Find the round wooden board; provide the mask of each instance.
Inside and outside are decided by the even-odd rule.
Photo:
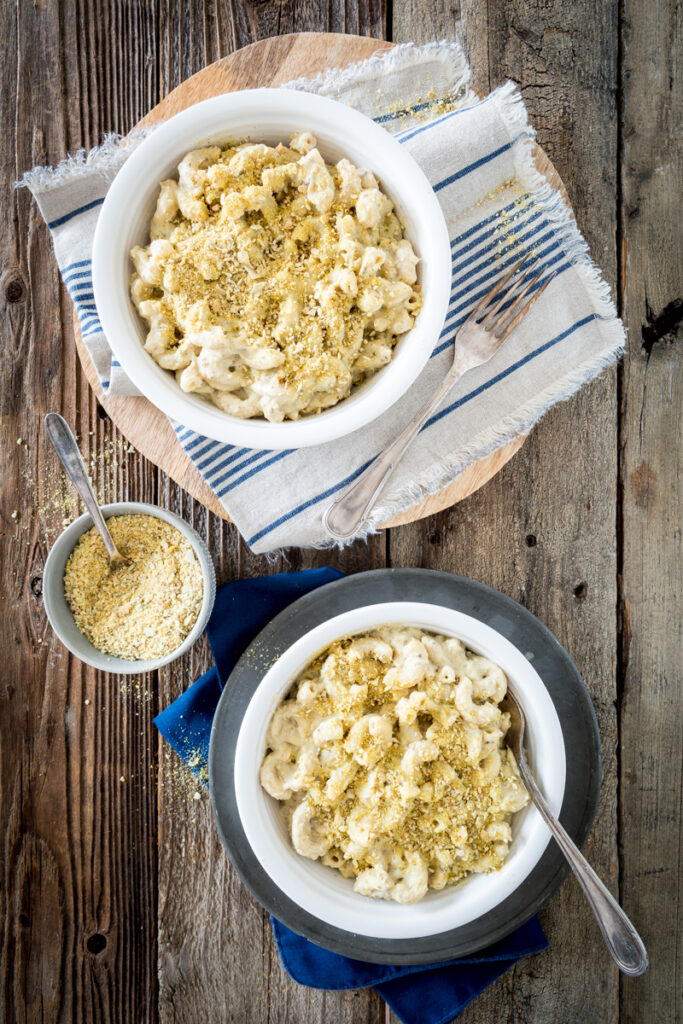
[[[138,128],[159,122],[200,101],[221,93],[266,86],[277,86],[302,76],[311,77],[331,67],[341,67],[391,48],[395,44],[365,37],[328,33],[299,33],[266,39],[250,45],[212,64],[184,82],[167,96],[139,123]],[[76,344],[86,376],[99,401],[123,435],[139,451],[210,510],[225,519],[229,519],[224,507],[193,465],[178,442],[166,416],[145,398],[105,395],[90,356],[82,340],[77,319],[74,315]],[[520,436],[464,471],[457,479],[440,491],[425,498],[382,525],[388,527],[412,522],[456,504],[490,480],[524,443],[525,437]],[[536,146],[535,161],[539,170],[567,198],[561,179],[540,147]]]

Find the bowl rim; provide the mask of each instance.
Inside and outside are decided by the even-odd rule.
[[[165,414],[199,434],[221,442],[268,450],[305,447],[325,443],[364,427],[392,406],[417,378],[427,362],[442,328],[450,297],[452,275],[448,232],[444,214],[428,179],[410,153],[393,136],[362,113],[327,97],[278,88],[236,91],[205,99],[163,122],[137,145],[117,174],[105,198],[95,229],[92,257],[93,290],[100,321],[114,355],[138,390]],[[420,256],[426,257],[429,276],[425,301],[414,328],[400,338],[392,360],[348,397],[318,415],[276,425],[264,419],[246,420],[231,416],[197,396],[184,395],[169,372],[156,365],[140,342],[138,315],[130,303],[127,288],[119,288],[121,247],[111,243],[138,217],[149,188],[157,189],[161,175],[150,171],[150,166],[178,160],[193,147],[229,133],[229,127],[219,126],[231,117],[311,123],[311,129],[339,138],[339,148],[359,146],[359,137],[372,153],[381,152],[382,169],[372,165],[381,180],[397,176],[394,166],[400,165],[400,188],[395,181],[388,190],[398,205],[417,210],[423,230]]]
[[[177,528],[191,543],[202,571],[203,587],[202,603],[193,627],[181,644],[167,655],[156,659],[132,660],[115,657],[100,651],[78,630],[78,635],[82,640],[75,642],[62,631],[57,617],[57,604],[61,604],[74,621],[62,589],[60,598],[53,600],[53,579],[63,566],[82,535],[95,524],[87,512],[77,518],[59,534],[48,553],[43,572],[43,601],[48,620],[54,632],[64,646],[74,655],[91,667],[112,673],[131,675],[153,671],[176,660],[190,648],[204,631],[214,605],[216,590],[215,568],[207,546],[196,530],[176,513],[148,503],[131,501],[105,504],[100,506],[105,519],[118,515],[132,514],[151,515]]]
[[[522,831],[526,830],[524,845],[511,854],[499,872],[484,876],[474,876],[431,897],[433,905],[441,904],[435,912],[427,899],[411,906],[409,915],[403,907],[348,892],[347,897],[327,896],[320,879],[314,878],[311,865],[317,864],[319,873],[333,871],[295,854],[288,835],[275,838],[266,820],[275,816],[280,806],[262,791],[258,778],[268,720],[298,671],[331,642],[330,635],[337,637],[369,630],[382,623],[416,624],[435,633],[458,636],[473,650],[482,649],[509,673],[513,665],[518,681],[520,670],[533,683],[531,690],[544,705],[545,728],[553,737],[533,735],[539,728],[539,713],[535,705],[529,716],[529,735],[543,762],[538,768],[552,809],[558,814],[563,802],[567,771],[566,756],[561,724],[551,697],[537,672],[522,652],[503,635],[480,620],[443,605],[414,601],[398,601],[359,606],[329,619],[303,634],[269,669],[249,701],[240,724],[234,757],[234,785],[238,816],[252,851],[277,888],[300,908],[336,928],[375,939],[416,939],[466,926],[500,904],[524,882],[541,860],[551,835],[534,806],[525,807]],[[487,643],[494,643],[506,656],[493,655]],[[458,905],[471,908],[458,916]],[[342,628],[357,619],[358,627]]]

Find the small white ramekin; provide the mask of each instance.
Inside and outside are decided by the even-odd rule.
[[[450,245],[444,215],[426,176],[410,154],[384,129],[352,108],[323,97],[286,89],[260,89],[218,95],[184,110],[158,127],[134,149],[114,180],[98,218],[92,261],[94,294],[101,323],[114,354],[141,393],[174,420],[207,437],[235,445],[261,449],[286,449],[318,445],[355,431],[385,412],[414,382],[430,356],[443,325],[450,297],[451,277]],[[150,223],[162,179],[177,175],[177,167],[184,154],[196,147],[244,140],[275,144],[302,130],[315,133],[324,158],[335,163],[344,155],[355,164],[373,171],[390,197],[420,260],[417,271],[425,302],[412,330],[399,338],[392,361],[335,406],[317,415],[279,424],[230,416],[199,396],[182,392],[172,373],[162,369],[143,348],[147,329],[135,310],[128,292],[132,270],[129,253],[134,244],[148,244]]]
[[[376,938],[408,939],[437,934],[466,924],[496,907],[515,891],[538,863],[551,836],[537,809],[530,804],[513,817],[513,839],[507,859],[497,873],[472,875],[456,886],[428,893],[420,902],[407,906],[363,896],[353,892],[353,879],[344,879],[338,871],[298,855],[292,846],[280,805],[260,787],[259,770],[266,748],[265,738],[269,719],[299,673],[309,661],[335,639],[388,623],[400,623],[459,638],[472,650],[486,656],[503,668],[526,714],[528,761],[555,815],[562,806],[566,773],[565,750],[561,726],[553,703],[539,675],[519,650],[498,632],[474,618],[445,607],[414,602],[395,602],[357,608],[323,623],[295,642],[266,673],[246,710],[236,745],[234,779],[238,811],[250,846],[266,872],[285,895],[317,919],[347,931]]]
[[[191,647],[205,629],[214,604],[216,589],[215,570],[207,547],[197,532],[177,515],[159,507],[138,502],[123,502],[101,506],[105,520],[116,515],[141,514],[153,516],[177,528],[191,544],[201,567],[203,582],[203,599],[197,619],[191,631],[180,646],[162,658],[143,660],[131,660],[119,658],[103,653],[93,646],[77,627],[64,593],[64,574],[67,561],[79,538],[93,526],[92,518],[86,513],[68,526],[55,542],[48,555],[43,574],[43,597],[45,609],[51,626],[63,644],[82,661],[100,670],[120,674],[134,674],[152,671],[177,659]]]

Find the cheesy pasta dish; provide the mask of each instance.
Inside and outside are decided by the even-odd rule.
[[[271,718],[266,739],[268,749],[259,774],[263,788],[283,805],[294,848],[301,855],[321,862],[353,879],[356,893],[413,904],[427,893],[457,882],[472,872],[493,872],[504,863],[512,837],[511,816],[529,802],[513,757],[503,744],[510,717],[498,707],[507,690],[506,676],[496,664],[466,649],[459,640],[427,633],[418,628],[388,625],[332,644],[305,669]]]
[[[285,147],[246,143],[222,148],[212,146],[188,152],[178,167],[178,179],[163,180],[150,229],[150,244],[132,248],[131,298],[149,329],[144,347],[160,366],[174,373],[182,391],[202,395],[228,414],[242,418],[263,417],[275,423],[319,412],[349,395],[351,390],[391,360],[397,338],[411,328],[422,303],[416,270],[417,258],[388,197],[381,190],[375,176],[342,158],[334,167],[325,162],[311,133],[300,133]]]

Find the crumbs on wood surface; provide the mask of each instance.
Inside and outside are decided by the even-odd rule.
[[[120,691],[123,696],[128,696],[132,697],[137,701],[147,703],[153,699],[154,693],[146,688],[146,686],[139,680],[132,680],[124,678],[120,687]]]
[[[191,752],[187,761],[182,759],[175,751],[167,750],[164,755],[165,764],[161,773],[162,787],[168,791],[170,799],[174,802],[179,800],[186,803],[185,815],[190,820],[194,820],[202,798],[204,787],[208,786],[209,775],[206,753],[197,748],[196,752]],[[191,762],[195,762],[194,771],[190,770],[193,766]]]
[[[84,512],[85,508],[60,469],[56,457],[43,460],[36,466],[27,461],[33,456],[32,447],[24,438],[17,438],[17,443],[20,447],[26,463],[21,475],[26,484],[26,495],[33,497],[32,517],[39,520],[43,532],[49,540]],[[99,504],[105,504],[115,500],[126,500],[127,496],[119,494],[120,474],[123,473],[124,488],[130,466],[129,456],[136,453],[135,447],[123,438],[96,440],[96,448],[84,458]],[[94,431],[90,431],[90,437],[94,437]]]

